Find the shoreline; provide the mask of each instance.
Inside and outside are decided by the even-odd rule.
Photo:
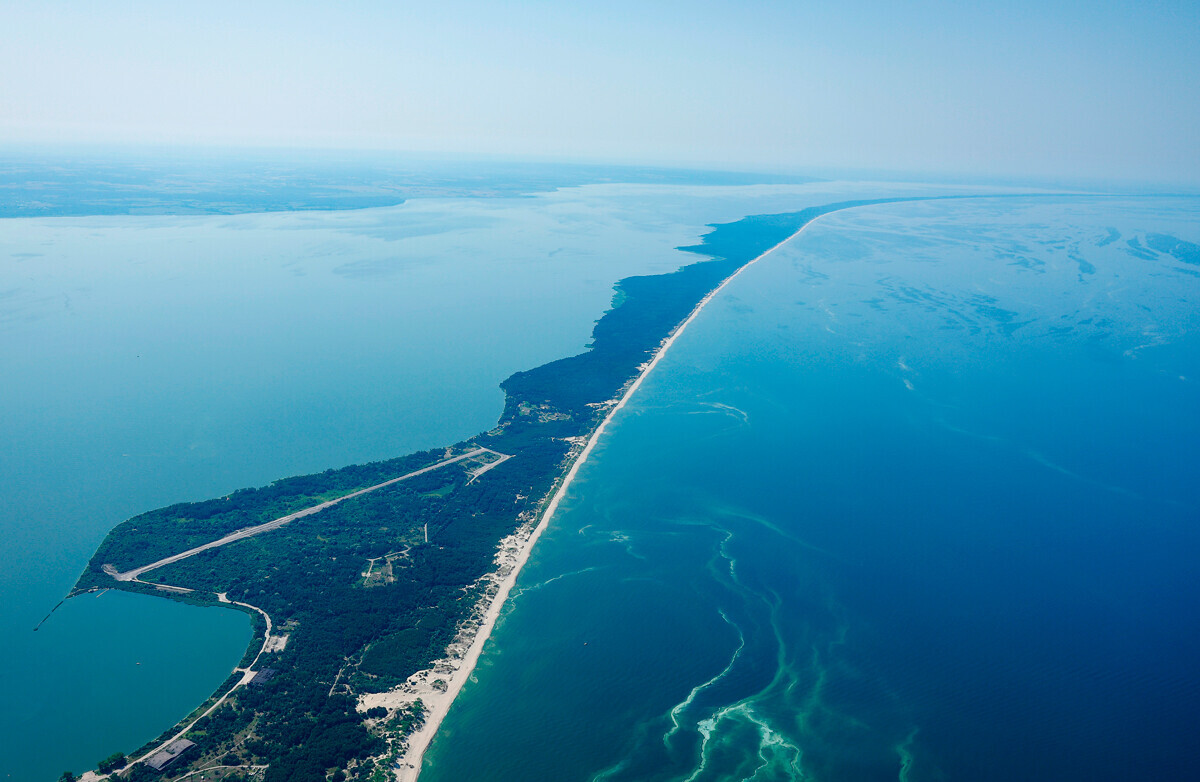
[[[462,619],[441,622],[440,631],[454,633],[449,643],[422,650],[426,666],[386,692],[364,693],[360,687],[343,684],[351,698],[326,702],[360,733],[385,738],[385,749],[371,758],[372,778],[418,779],[424,757],[444,719],[475,668],[524,567],[575,478],[612,420],[691,322],[737,276],[804,232],[818,217],[852,208],[911,201],[990,197],[987,195],[900,197],[832,203],[788,213],[751,215],[729,223],[711,224],[698,244],[675,249],[704,256],[669,273],[634,276],[617,281],[613,304],[595,324],[592,343],[584,351],[512,375],[500,384],[507,397],[498,427],[475,436],[511,453],[530,457],[495,479],[504,491],[515,492],[519,513],[493,509],[479,494],[452,494],[458,519],[482,515],[489,528],[464,525],[457,531],[471,551],[470,567],[458,567],[452,593],[465,592],[452,612]],[[286,497],[312,494],[303,490],[309,481],[323,487],[356,486],[396,475],[384,467],[403,465],[422,455],[433,459],[439,448],[386,460],[278,480],[267,487],[249,488],[250,502],[227,506],[232,497],[215,498],[222,519],[245,506],[262,509],[272,499],[262,491],[282,483]],[[126,554],[141,525],[143,540],[158,532],[174,541],[170,513],[204,503],[183,503],[146,512],[115,526],[97,549],[71,595],[114,583],[103,556],[110,550]],[[297,596],[313,587],[351,590],[359,586],[348,572],[349,580],[307,582],[301,577],[285,582],[281,613],[317,632],[340,631],[350,624],[343,614],[315,611]],[[225,562],[221,570],[187,572],[205,592],[228,593],[231,584],[246,586],[243,562]],[[263,733],[263,760],[316,757],[303,744],[289,745],[281,730]],[[294,677],[290,691],[331,698],[347,667],[330,661],[327,672],[335,685],[325,694],[323,677]],[[264,699],[253,710],[276,719],[268,729],[284,724],[298,708],[292,702]],[[191,603],[190,589],[137,582],[125,588]],[[343,648],[342,663],[371,648],[372,640],[354,647],[349,637],[329,636]],[[336,765],[360,779],[364,759],[343,751]],[[219,740],[199,734],[215,754],[196,759],[194,770],[219,758]],[[301,562],[307,552],[280,540],[287,556]],[[386,541],[364,529],[362,538],[384,552]],[[479,448],[478,443],[465,441],[443,449],[443,457],[457,448]],[[392,600],[399,622],[409,615],[402,601]],[[421,511],[420,501],[407,502],[396,512]],[[163,547],[161,554],[195,545],[190,538],[184,545]],[[373,632],[374,641],[388,634],[386,626]],[[347,547],[324,545],[334,555]]]
[[[625,405],[670,348],[708,303],[742,272],[800,235],[826,212],[815,216],[786,238],[740,266],[700,300],[685,319],[665,338],[593,432],[566,474],[532,530],[523,535],[521,530],[501,541],[497,553],[498,569],[484,579],[493,581],[496,588],[479,602],[487,604],[477,628],[462,632],[448,648],[452,650],[464,642],[469,644],[461,657],[450,656],[435,663],[433,667],[410,677],[409,684],[385,693],[366,694],[360,698],[359,709],[364,710],[374,705],[398,706],[410,704],[419,699],[425,708],[425,720],[421,727],[407,737],[407,745],[393,770],[397,782],[416,782],[420,774],[423,758],[447,713],[467,680],[471,676],[512,589],[534,546],[554,515],[581,467],[585,463],[610,422]],[[442,674],[445,689],[439,688],[428,679]]]

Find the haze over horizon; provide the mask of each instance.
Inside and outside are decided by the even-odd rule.
[[[1194,725],[1200,694],[1200,383],[1200,1],[987,3],[777,0],[314,2],[9,1],[0,12],[0,472],[8,485],[0,511],[0,737],[0,782],[135,782],[204,778],[212,782],[1006,782],[1200,780]]]
[[[0,98],[0,143],[105,143],[405,150],[467,155],[528,155],[675,165],[867,168],[958,174],[1119,179],[1194,184],[1200,180],[1200,7],[1184,2],[954,4],[938,0],[898,5],[861,0],[833,8],[801,3],[608,3],[602,7],[528,1],[500,4],[461,0],[432,7],[369,3],[332,9],[310,4],[208,4],[202,10],[132,1],[98,5],[21,3],[7,8],[0,67],[8,74]]]

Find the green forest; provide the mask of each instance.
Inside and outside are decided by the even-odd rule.
[[[203,502],[178,504],[141,514],[116,526],[100,546],[76,586],[76,593],[105,587],[147,591],[174,599],[215,603],[217,594],[264,609],[289,638],[284,651],[263,655],[255,669],[273,669],[271,678],[243,687],[186,736],[198,746],[162,773],[137,763],[122,772],[127,780],[174,778],[207,764],[266,765],[266,782],[309,782],[382,779],[383,725],[410,727],[420,722],[418,713],[362,714],[355,709],[359,694],[390,689],[438,659],[479,600],[478,581],[493,569],[498,541],[537,518],[578,452],[577,443],[595,430],[613,401],[660,345],[705,295],[744,264],[788,237],[817,216],[859,201],[715,225],[699,245],[679,249],[707,256],[670,274],[627,278],[618,282],[614,306],[595,325],[592,344],[584,352],[505,379],[506,404],[497,428],[449,448],[287,479]],[[349,500],[260,535],[207,551],[146,574],[145,580],[196,590],[188,595],[169,594],[139,583],[114,581],[102,568],[131,569],[338,496],[394,478],[479,446],[513,457],[472,481],[470,471],[480,465],[467,459]],[[243,665],[249,663],[263,641],[261,622],[253,611],[257,632]],[[364,578],[372,559],[387,565],[386,577]],[[153,742],[128,756],[135,758],[157,745]],[[239,677],[231,677],[217,694],[227,692]]]

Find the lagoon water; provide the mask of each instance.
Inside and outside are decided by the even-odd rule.
[[[1194,202],[1140,199],[1117,203],[960,202],[882,206],[828,217],[713,303],[657,371],[584,474],[571,507],[540,546],[486,660],[431,749],[429,779],[664,779],[730,777],[825,778],[1005,778],[1017,767],[1048,780],[1064,768],[1097,769],[1164,769],[1181,762],[1196,645],[1186,614],[1196,615],[1182,560],[1194,555],[1196,406],[1195,269],[1147,246],[1148,233],[1197,241]],[[0,577],[0,733],[12,747],[0,768],[7,780],[47,780],[148,741],[210,694],[240,658],[250,634],[243,615],[114,592],[67,601],[36,634],[30,630],[60,600],[110,526],[148,508],[453,441],[492,426],[503,402],[497,383],[510,373],[580,350],[620,276],[667,271],[693,259],[671,249],[694,241],[707,223],[855,198],[972,191],[901,184],[826,183],[783,187],[591,186],[523,198],[415,200],[391,209],[273,214],[13,219],[0,221],[0,473],[6,478]]]
[[[31,630],[66,593],[109,528],[130,515],[173,502],[203,499],[280,478],[445,444],[492,427],[502,407],[499,382],[512,372],[580,351],[622,276],[667,271],[693,259],[672,248],[694,243],[706,224],[864,195],[930,192],[914,185],[823,185],[759,187],[591,186],[519,198],[414,200],[397,207],[353,211],[196,216],[120,216],[0,220],[0,472],[5,478],[5,500],[0,509],[0,590],[0,734],[6,741],[0,776],[19,782],[54,779],[64,770],[82,771],[113,751],[133,751],[187,713],[223,681],[245,650],[250,630],[244,615],[111,592],[69,600],[35,633]]]
[[[1200,689],[1200,596],[1195,584],[1200,547],[1200,206],[1195,199],[1005,199],[895,204],[834,213],[739,278],[702,313],[617,418],[528,564],[473,678],[460,695],[426,757],[423,782],[570,780],[1104,780],[1200,778],[1195,732]]]

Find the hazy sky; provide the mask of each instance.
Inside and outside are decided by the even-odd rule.
[[[28,140],[357,147],[572,157],[636,162],[738,164],[757,168],[823,166],[1200,181],[1200,2],[938,2],[652,2],[257,2],[8,2],[0,4],[0,142]]]

